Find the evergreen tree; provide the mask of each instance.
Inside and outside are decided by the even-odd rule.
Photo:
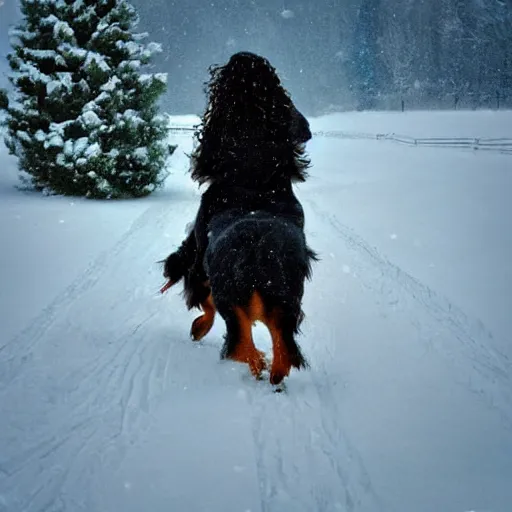
[[[8,60],[13,71],[10,78],[17,93],[17,100],[9,105],[7,118],[8,132],[6,143],[12,153],[18,156],[20,169],[37,189],[63,194],[102,198],[139,197],[150,193],[163,181],[166,161],[173,149],[166,143],[167,123],[163,116],[157,115],[157,99],[165,91],[167,75],[163,74],[142,74],[142,69],[161,48],[155,43],[144,45],[141,41],[148,35],[132,33],[138,21],[134,8],[124,0],[21,0],[23,23],[11,33],[18,39]]]
[[[359,102],[359,110],[371,109],[376,107],[376,99],[383,91],[383,87],[386,83],[385,74],[386,70],[382,60],[378,42],[381,34],[379,27],[379,14],[381,6],[381,0],[363,0],[359,10],[355,29],[353,49],[355,53],[352,60],[352,74]]]

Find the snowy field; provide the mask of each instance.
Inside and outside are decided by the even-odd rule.
[[[509,512],[512,508],[512,276],[512,156],[489,152],[400,146],[386,141],[345,140],[316,137],[307,144],[313,165],[310,179],[297,190],[305,209],[308,241],[322,256],[306,289],[304,332],[299,341],[312,366],[310,371],[290,374],[287,394],[271,394],[267,383],[254,383],[244,366],[218,360],[224,326],[220,320],[201,345],[187,339],[193,313],[187,312],[178,289],[160,297],[161,271],[157,262],[177,247],[195,213],[200,194],[186,172],[192,143],[189,133],[172,137],[179,145],[165,189],[144,200],[114,202],[48,197],[16,189],[16,162],[0,147],[0,312],[0,511],[177,512]],[[512,137],[512,112],[417,113],[338,114],[311,120],[312,129],[431,136]],[[269,340],[262,327],[257,330],[257,343],[268,350]],[[176,124],[194,123],[193,116],[178,117]]]
[[[338,114],[333,114],[310,120],[312,130],[340,130],[375,134],[394,133],[418,138],[423,137],[469,137],[496,138],[503,137],[512,138],[511,111],[473,111],[461,110],[459,111],[440,111],[432,112],[428,111],[394,112],[369,112]]]

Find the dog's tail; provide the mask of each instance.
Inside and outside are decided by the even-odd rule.
[[[183,278],[187,276],[189,270],[192,266],[195,260],[197,250],[196,247],[196,242],[193,229],[191,232],[176,251],[171,254],[165,259],[157,263],[163,264],[163,274],[167,282],[161,290],[162,293],[166,291],[172,286],[178,282]]]
[[[158,262],[164,266],[163,274],[166,281],[164,285],[160,289],[160,293],[164,293],[167,291],[184,277],[186,276],[187,269],[184,261],[178,250],[177,252],[172,253],[165,259]]]
[[[159,263],[164,263],[163,276],[171,282],[175,283],[181,280],[185,275],[188,269],[189,263],[183,257],[179,250],[172,253],[164,260]]]

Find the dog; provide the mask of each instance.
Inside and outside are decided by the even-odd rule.
[[[265,354],[256,349],[252,336],[252,324],[259,320],[266,325],[272,337],[273,359],[270,371],[270,382],[275,385],[281,383],[293,367],[300,369],[309,366],[295,339],[304,316],[302,305],[305,280],[311,277],[312,262],[319,258],[307,244],[304,232],[304,211],[293,191],[293,183],[306,181],[309,161],[304,155],[304,143],[312,137],[307,121],[294,106],[289,95],[282,86],[275,70],[265,58],[249,52],[239,52],[231,57],[227,64],[210,68],[211,78],[206,87],[210,98],[197,135],[199,143],[191,157],[193,179],[201,185],[208,184],[207,190],[203,193],[193,229],[179,249],[164,260],[164,276],[168,281],[162,292],[184,278],[184,291],[187,307],[201,309],[204,313],[192,323],[191,335],[194,340],[200,340],[211,330],[217,310],[226,323],[226,333],[221,357],[248,364],[252,374],[258,379],[266,368]]]

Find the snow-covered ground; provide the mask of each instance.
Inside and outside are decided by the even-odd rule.
[[[416,138],[427,137],[453,137],[512,138],[511,111],[488,111],[484,110],[476,111],[461,110],[459,111],[437,111],[375,112],[371,111],[358,113],[332,114],[311,120],[312,130],[338,130],[374,134],[396,133]]]
[[[17,163],[0,148],[0,312],[0,512],[74,511],[303,512],[353,511],[426,512],[509,512],[512,508],[512,248],[512,156],[493,153],[401,146],[383,141],[355,141],[316,137],[307,145],[313,162],[310,179],[297,190],[305,209],[308,241],[321,255],[305,297],[306,320],[300,342],[311,363],[311,371],[290,374],[287,394],[273,394],[266,383],[254,383],[243,366],[218,360],[224,326],[220,320],[201,345],[187,339],[193,313],[187,312],[177,289],[162,297],[156,293],[163,280],[158,261],[178,245],[197,208],[199,193],[186,174],[190,135],[174,135],[179,144],[166,188],[146,200],[109,202],[44,197],[15,189]],[[312,120],[312,130],[350,130],[368,133],[391,132],[414,136],[510,136],[512,113],[422,113],[340,114]],[[257,342],[268,349],[268,335],[258,326]],[[193,116],[176,120],[178,124],[195,122]]]

